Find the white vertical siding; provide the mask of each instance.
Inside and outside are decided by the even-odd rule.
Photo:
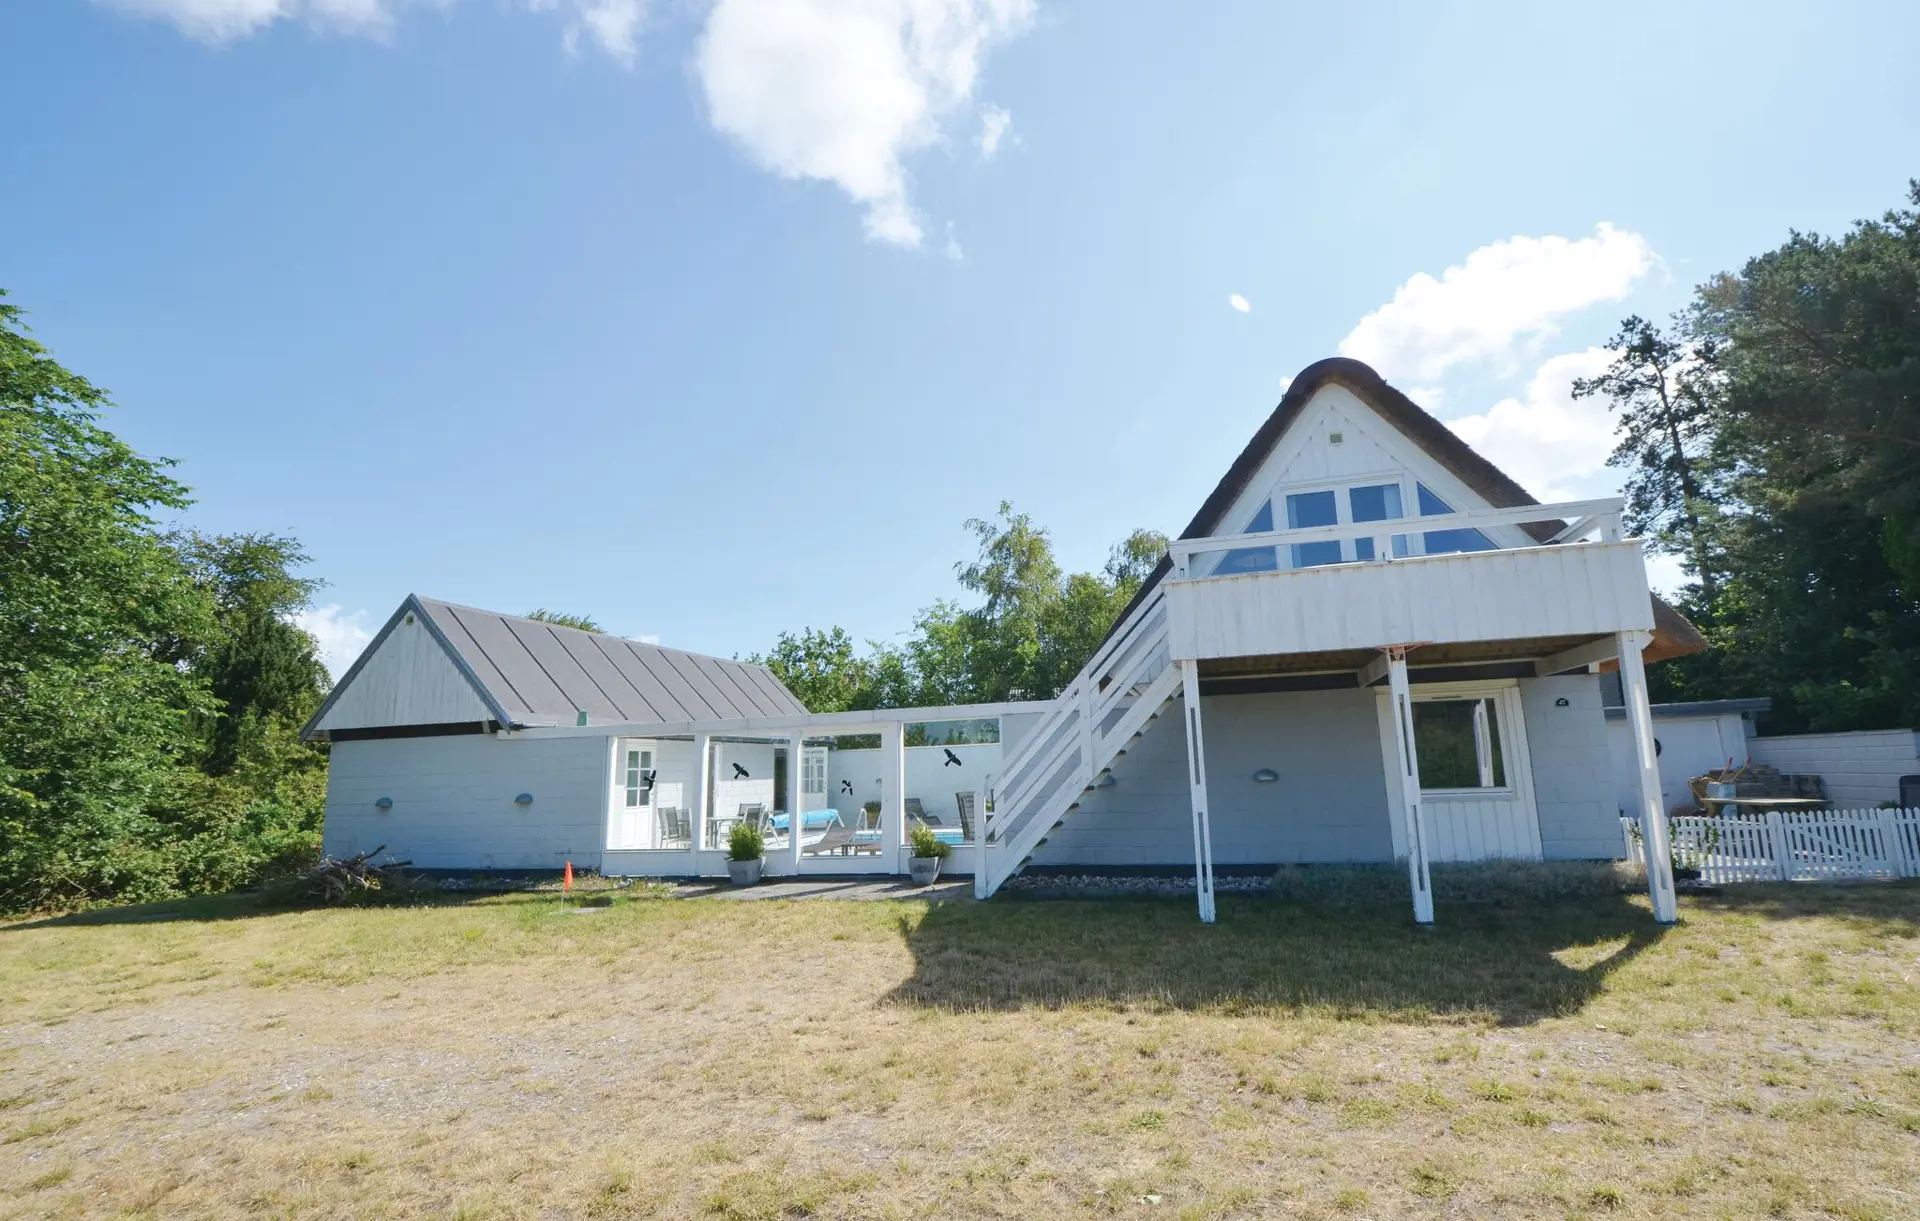
[[[402,619],[356,674],[316,728],[322,730],[403,726],[483,721],[495,715],[423,624]]]
[[[387,854],[425,868],[486,869],[559,869],[570,859],[576,868],[599,868],[608,806],[608,739],[601,737],[506,739],[476,734],[341,742],[331,748],[323,841],[327,853],[340,857],[386,845]],[[520,807],[513,800],[521,792],[533,796],[532,804]],[[374,805],[381,796],[392,799],[392,808],[383,812]]]
[[[1509,859],[1538,860],[1543,856],[1542,832],[1537,809],[1536,774],[1523,702],[1512,685],[1469,684],[1462,688],[1459,699],[1494,693],[1507,785],[1506,789],[1486,792],[1446,791],[1423,793],[1430,840],[1428,860],[1439,862]],[[1385,775],[1392,775],[1398,764],[1390,701],[1385,686],[1367,692],[1374,699],[1379,738],[1379,765]],[[1406,855],[1404,810],[1398,784],[1385,786],[1395,857]],[[1446,685],[1420,684],[1413,689],[1416,696],[1434,694]]]
[[[1166,583],[1171,647],[1176,658],[1217,658],[1369,648],[1407,641],[1435,643],[1583,635],[1652,628],[1652,614],[1638,542],[1524,548],[1412,558],[1389,563],[1351,564]]]

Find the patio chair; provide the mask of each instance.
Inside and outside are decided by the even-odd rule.
[[[683,808],[662,806],[655,811],[659,837],[659,842],[663,845],[680,842],[691,842],[691,831],[689,811]]]
[[[738,805],[738,821],[757,826],[764,832],[768,830],[767,812],[764,803],[743,803]]]

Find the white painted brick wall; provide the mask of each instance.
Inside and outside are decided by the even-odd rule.
[[[1569,675],[1521,681],[1519,687],[1532,766],[1543,859],[1614,859],[1622,854],[1622,841],[1613,793],[1612,764],[1597,675]],[[1567,707],[1557,706],[1560,699],[1567,699]]]
[[[576,868],[599,868],[609,797],[609,748],[606,738],[592,737],[500,740],[486,734],[339,742],[331,746],[324,840],[325,852],[338,857],[385,845],[389,854],[424,868],[558,869],[570,859]],[[393,799],[393,809],[383,812],[373,805],[381,796]],[[523,807],[513,802],[520,792],[533,795],[533,803]]]
[[[1208,697],[1203,701],[1214,857],[1217,865],[1391,860],[1392,854],[1383,766],[1372,691],[1357,690]],[[1176,702],[1113,768],[1116,785],[1096,791],[1034,857],[1036,865],[1190,865],[1193,861],[1190,796],[1185,771],[1185,732]],[[1264,767],[1280,773],[1278,782],[1256,783],[1251,776]]]
[[[1895,730],[1757,737],[1749,742],[1750,757],[1784,772],[1817,774],[1822,778],[1824,790],[1837,809],[1873,808],[1883,801],[1899,800],[1898,784],[1900,776],[1920,774],[1920,733],[1900,728]]]

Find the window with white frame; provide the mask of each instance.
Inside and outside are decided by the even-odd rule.
[[[1459,698],[1438,697],[1416,698],[1411,708],[1421,790],[1509,789],[1502,743],[1499,700],[1491,695]]]
[[[624,783],[624,803],[627,808],[643,808],[651,805],[654,774],[653,750],[629,746],[624,753],[623,779]]]
[[[1408,521],[1407,507],[1413,504],[1420,519],[1455,514],[1453,506],[1424,483],[1403,475],[1387,473],[1330,485],[1284,488],[1262,503],[1243,528],[1242,533],[1265,533],[1279,528],[1298,529]],[[1387,538],[1392,558],[1492,550],[1498,545],[1480,529],[1468,528],[1385,531],[1359,533],[1347,539],[1233,549],[1223,554],[1210,575],[1262,572],[1378,559],[1379,539]],[[1276,502],[1286,526],[1276,528]]]

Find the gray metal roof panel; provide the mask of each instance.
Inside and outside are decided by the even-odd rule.
[[[652,703],[614,663],[600,644],[601,634],[585,632],[558,634],[561,644],[613,704],[620,709],[623,717],[629,720],[659,720]]]
[[[508,629],[561,691],[575,712],[585,710],[592,718],[625,719],[625,711],[615,703],[562,643],[560,635],[576,633],[578,629],[559,627],[535,620],[502,618]]]
[[[747,710],[747,715],[773,715],[781,711],[759,695],[751,683],[737,676],[727,662],[717,658],[689,655],[696,667],[713,682],[723,695],[737,706]]]
[[[693,657],[677,650],[661,649],[659,656],[669,665],[715,710],[713,716],[728,717],[752,714],[740,712],[737,699],[730,698],[721,691],[712,678],[702,672]]]
[[[594,719],[641,723],[739,717],[801,711],[805,708],[764,668],[435,600],[415,599],[457,657],[494,701],[521,723],[571,723],[582,710]]]

